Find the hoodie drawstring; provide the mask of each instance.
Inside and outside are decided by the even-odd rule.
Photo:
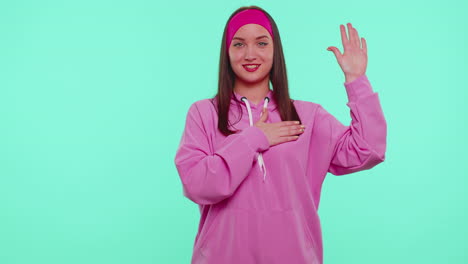
[[[258,153],[257,158],[260,170],[263,171],[263,181],[265,181],[266,175],[266,167],[263,158],[262,153]],[[251,110],[250,105],[246,97],[242,97],[241,100],[244,101],[247,106],[248,116],[249,114],[249,120],[250,126],[253,126],[253,121],[252,114]],[[266,98],[265,96],[263,108],[267,108],[269,100],[270,100],[267,96]],[[261,117],[262,113],[262,111],[260,114]]]

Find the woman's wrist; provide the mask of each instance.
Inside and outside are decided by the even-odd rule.
[[[352,82],[357,79],[360,75],[345,75],[345,83],[349,83]]]

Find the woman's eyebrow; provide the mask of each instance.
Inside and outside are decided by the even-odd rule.
[[[258,37],[255,39],[268,38],[268,36],[264,35],[263,35]],[[233,39],[245,40],[245,39],[238,37],[234,37]]]

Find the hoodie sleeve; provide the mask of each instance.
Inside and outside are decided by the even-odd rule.
[[[387,126],[379,100],[378,93],[373,91],[366,75],[362,75],[355,80],[348,83],[344,83],[348,97],[348,101],[347,105],[350,109],[350,114],[352,119],[350,126],[345,126],[320,105],[317,111],[318,133],[325,138],[326,153],[330,156],[330,163],[328,171],[334,175],[343,175],[369,169],[384,161],[385,157],[386,145]]]
[[[185,196],[194,202],[201,205],[208,204],[215,204],[232,195],[248,174],[256,157],[258,152],[262,152],[268,149],[270,145],[266,136],[262,130],[255,126],[248,127],[235,134],[232,134],[226,137],[218,149],[213,149],[211,137],[214,137],[215,131],[209,135],[206,131],[208,126],[204,127],[203,120],[212,113],[201,114],[196,103],[193,103],[187,112],[185,128],[174,160],[179,175],[183,185],[183,192]]]

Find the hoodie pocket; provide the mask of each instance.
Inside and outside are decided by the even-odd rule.
[[[206,235],[201,242],[196,254],[194,263],[252,263],[252,256],[259,253],[255,249],[255,242],[258,238],[257,230],[254,224],[256,221],[255,216],[248,212],[230,208],[223,208],[211,226]]]
[[[210,238],[211,234],[212,233],[218,229],[220,218],[222,218],[223,211],[219,211],[215,217],[214,218],[212,222],[207,228],[206,232],[202,232],[200,235],[199,239],[195,248],[195,252],[193,253],[199,253],[201,249],[201,248],[205,246],[207,240]]]
[[[308,224],[305,219],[303,224],[304,228],[304,233],[306,236],[306,246],[310,248],[315,246],[315,241],[308,226]]]

